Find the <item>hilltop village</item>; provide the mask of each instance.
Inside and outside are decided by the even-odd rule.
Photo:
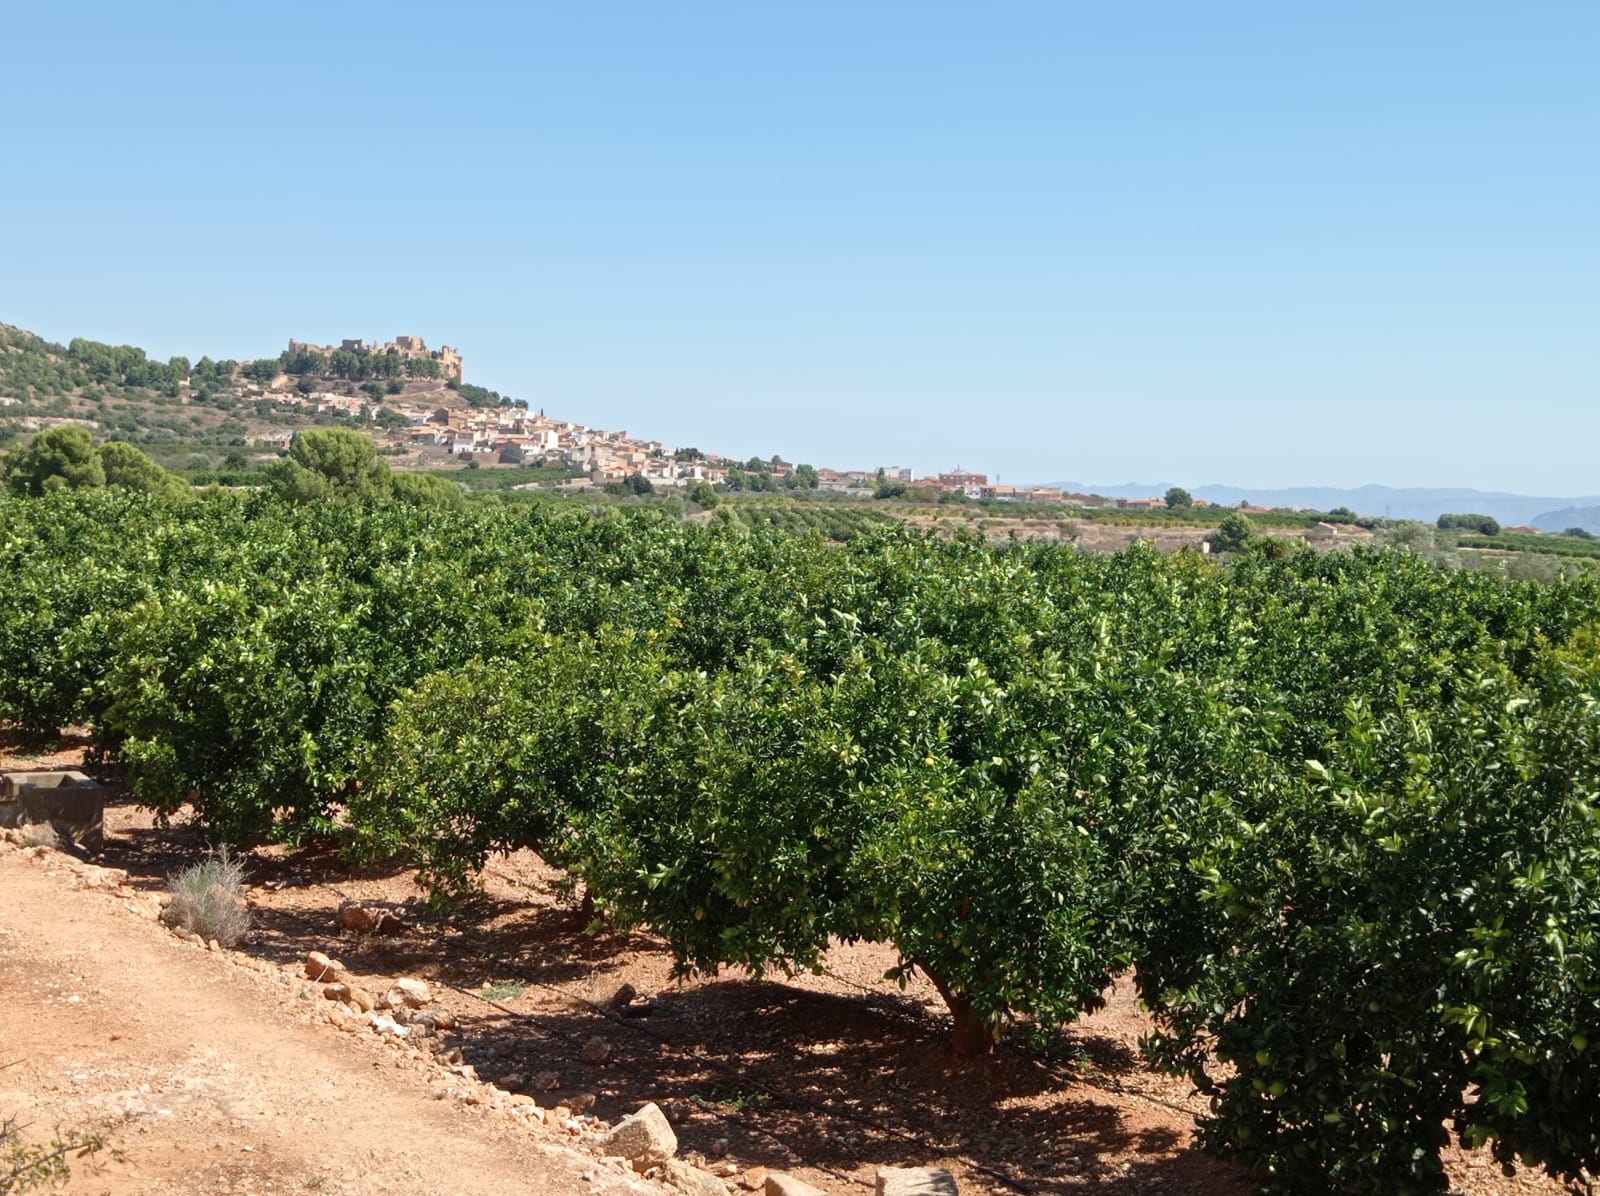
[[[243,388],[243,397],[291,411],[369,424],[375,440],[403,465],[441,468],[475,460],[480,466],[561,465],[573,472],[567,487],[601,486],[639,476],[656,488],[741,485],[741,478],[761,478],[761,483],[867,497],[885,486],[990,500],[1157,509],[1168,505],[1163,497],[1112,499],[1042,485],[1022,486],[992,482],[986,473],[957,469],[924,475],[901,465],[845,470],[791,463],[778,455],[767,459],[739,459],[562,419],[466,383],[463,355],[449,345],[430,352],[422,336],[399,336],[383,345],[348,338],[335,347],[290,339],[283,363],[326,363],[322,385],[307,387],[307,374],[285,371]],[[399,358],[406,382],[387,395],[369,385],[359,390],[350,384],[348,358]],[[256,438],[262,447],[286,448],[294,432],[275,429]]]
[[[97,438],[126,441],[160,455],[164,465],[195,471],[238,470],[288,450],[298,432],[309,426],[342,425],[370,435],[392,466],[404,470],[538,468],[538,476],[503,477],[496,486],[584,488],[627,486],[636,493],[655,490],[803,491],[853,497],[932,499],[945,497],[1035,505],[1134,509],[1167,507],[1169,496],[1114,498],[1043,485],[1018,486],[963,468],[924,474],[899,464],[847,470],[772,457],[743,459],[562,419],[468,380],[464,355],[451,344],[432,349],[421,335],[400,335],[384,342],[353,338],[325,344],[291,338],[279,354],[252,360],[173,357],[162,363],[138,348],[75,338],[67,345],[52,344],[22,329],[0,324],[0,442],[65,424],[81,425]]]

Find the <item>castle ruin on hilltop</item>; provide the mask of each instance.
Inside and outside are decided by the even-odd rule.
[[[361,356],[385,354],[399,357],[404,360],[431,358],[438,361],[441,375],[447,377],[453,376],[457,382],[464,381],[464,367],[462,355],[453,347],[444,345],[435,351],[429,351],[422,336],[401,335],[381,346],[358,339],[344,339],[338,346],[322,345],[289,339],[289,353],[314,352],[329,356],[338,351],[353,352]]]

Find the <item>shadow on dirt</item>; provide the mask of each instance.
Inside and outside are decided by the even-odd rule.
[[[426,977],[457,1016],[458,1026],[439,1045],[459,1048],[481,1078],[528,1092],[546,1107],[578,1092],[595,1094],[595,1114],[612,1120],[656,1100],[676,1122],[682,1153],[728,1154],[746,1167],[811,1168],[844,1182],[870,1184],[874,1165],[949,1165],[970,1177],[962,1189],[1063,1194],[1180,1191],[1198,1196],[1242,1196],[1250,1187],[1236,1170],[1187,1147],[1187,1118],[1173,1106],[1126,1095],[1147,1074],[1127,1042],[1080,1025],[1063,1031],[1041,1047],[1020,1034],[980,1061],[957,1059],[945,1044],[948,1022],[913,996],[892,991],[843,994],[770,981],[701,978],[642,994],[624,1013],[612,1001],[626,973],[637,976],[640,955],[659,958],[660,943],[645,934],[604,931],[592,935],[584,913],[553,901],[545,886],[481,897],[440,912],[422,898],[362,902],[399,919],[396,933],[359,935],[338,929],[339,907],[367,881],[380,880],[391,897],[407,888],[396,874],[352,867],[326,849],[286,852],[270,848],[247,855],[247,878],[260,899],[244,950],[259,959],[292,966],[313,949],[337,956],[357,975]],[[109,845],[107,862],[130,869],[137,883],[150,889],[209,850],[204,834],[190,825],[128,829]],[[604,1039],[606,1059],[589,1044]]]

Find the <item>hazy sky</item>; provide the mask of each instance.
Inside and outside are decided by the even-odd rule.
[[[470,378],[564,417],[739,455],[778,453],[824,465],[983,469],[1006,480],[1462,485],[1548,494],[1600,492],[1600,4],[1576,3],[1082,4],[822,3],[83,4],[54,0],[9,11],[0,95],[7,144],[0,170],[0,318],[48,336],[138,343],[158,355],[268,356],[288,340],[418,334],[462,349]]]

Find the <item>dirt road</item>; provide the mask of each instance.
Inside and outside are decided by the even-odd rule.
[[[113,1194],[284,1193],[609,1193],[662,1191],[626,1177],[566,1145],[558,1132],[516,1116],[464,1103],[441,1085],[439,1068],[368,1033],[342,1034],[326,1022],[328,1006],[282,970],[179,940],[154,920],[154,894],[84,889],[65,856],[0,851],[0,1113],[32,1125],[25,1136],[41,1141],[53,1125],[102,1127],[120,1158],[75,1165],[70,1191]]]

